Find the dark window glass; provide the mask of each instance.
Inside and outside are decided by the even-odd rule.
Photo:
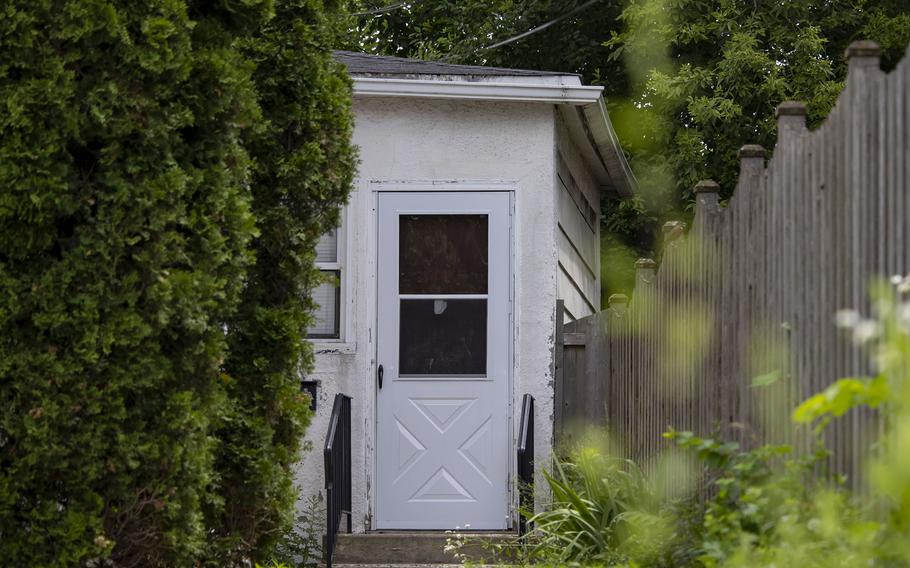
[[[488,224],[487,215],[401,215],[400,220],[399,292],[404,294],[487,294],[488,264]]]
[[[400,375],[463,375],[484,376],[486,372],[487,346],[487,300],[400,300]]]

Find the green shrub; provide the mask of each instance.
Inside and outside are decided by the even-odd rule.
[[[205,562],[225,566],[264,554],[290,521],[293,501],[289,469],[308,418],[295,374],[310,361],[299,340],[311,309],[312,243],[335,219],[350,185],[353,166],[347,82],[326,51],[335,27],[320,1],[223,1],[34,0],[0,7],[0,314],[0,559],[16,566],[75,566],[112,562],[118,566],[184,566]]]
[[[649,555],[656,539],[667,531],[666,519],[661,516],[654,493],[636,465],[630,461],[611,457],[607,452],[589,444],[574,451],[566,461],[557,463],[552,472],[543,472],[552,496],[552,504],[530,519],[537,532],[534,538],[532,556],[544,561],[559,563],[577,561],[612,564]]]
[[[251,547],[262,552],[255,556],[262,559],[292,523],[296,493],[289,467],[299,459],[300,443],[309,420],[308,406],[300,392],[300,374],[312,365],[311,345],[304,338],[314,305],[310,294],[321,274],[314,268],[315,246],[320,236],[338,223],[339,206],[347,200],[354,174],[355,152],[350,142],[353,125],[348,77],[341,66],[334,63],[327,48],[333,44],[341,21],[335,15],[336,3],[319,0],[283,0],[275,3],[275,15],[257,34],[238,43],[243,54],[257,65],[252,75],[264,119],[259,128],[245,130],[245,144],[252,156],[252,206],[259,230],[252,243],[256,261],[248,270],[239,308],[228,321],[229,354],[224,366],[231,379],[225,384],[232,402],[220,424],[216,466],[224,506],[214,508],[214,533],[231,547]]]
[[[671,431],[663,436],[677,442],[679,446],[695,452],[697,456],[707,467],[709,499],[705,503],[699,519],[699,559],[703,564],[712,566],[726,559],[744,542],[759,546],[773,541],[781,517],[795,512],[790,508],[795,504],[805,502],[811,494],[813,468],[827,453],[821,451],[799,460],[787,459],[793,450],[788,446],[765,445],[751,450],[742,450],[739,444],[694,436],[691,432]]]

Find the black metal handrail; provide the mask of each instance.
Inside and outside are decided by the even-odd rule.
[[[534,493],[533,489],[534,473],[534,398],[529,394],[524,394],[522,402],[521,420],[517,453],[519,491],[519,504],[520,508],[519,521],[519,534],[525,534],[530,527],[525,515],[533,514],[534,506]]]
[[[327,531],[325,537],[324,553],[326,566],[331,567],[341,516],[347,514],[346,530],[350,534],[352,530],[351,499],[351,397],[338,393],[335,397],[324,449],[325,482],[327,509]]]

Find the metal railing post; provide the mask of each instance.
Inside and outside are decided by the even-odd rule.
[[[530,394],[523,395],[518,447],[517,452],[519,492],[519,534],[525,534],[530,528],[525,515],[533,515],[534,508],[534,399]]]

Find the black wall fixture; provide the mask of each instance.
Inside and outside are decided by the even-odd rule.
[[[301,390],[309,394],[310,398],[310,410],[316,411],[317,392],[319,381],[301,381]]]

